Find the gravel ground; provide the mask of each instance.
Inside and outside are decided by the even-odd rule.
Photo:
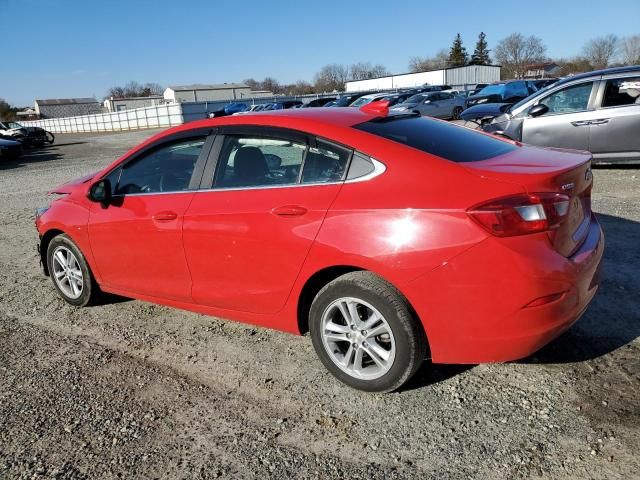
[[[0,463],[0,478],[366,478],[571,478],[639,479],[640,422],[639,361],[640,172],[633,169],[595,169],[594,205],[608,238],[601,290],[580,323],[534,357],[517,363],[468,367],[426,365],[402,392],[384,395],[362,394],[336,382],[315,357],[310,340],[136,301],[117,299],[92,308],[74,309],[62,302],[37,265],[34,208],[48,204],[46,189],[102,167],[154,131],[102,135],[58,135],[56,145],[33,152],[18,161],[0,163]]]

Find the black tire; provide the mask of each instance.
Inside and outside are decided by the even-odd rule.
[[[463,110],[463,108],[459,106],[456,107],[455,106],[452,112],[452,119],[455,120],[460,120],[461,117],[460,116]]]
[[[45,131],[46,143],[51,144],[53,144],[55,140],[55,135],[52,133],[48,131]]]
[[[99,295],[99,288],[82,252],[68,236],[61,234],[52,239],[49,243],[47,250],[47,265],[49,274],[56,289],[61,297],[68,303],[74,306],[83,307],[91,304],[95,302]],[[70,250],[73,254],[82,273],[82,288],[79,296],[75,298],[66,293],[58,283],[55,278],[55,273],[53,256],[59,247]]]
[[[341,276],[326,285],[316,296],[311,306],[309,318],[309,327],[313,345],[317,354],[324,365],[334,376],[344,383],[356,389],[371,392],[389,392],[397,389],[412,377],[422,364],[427,354],[428,346],[425,334],[417,318],[412,314],[412,310],[407,301],[395,287],[372,272],[356,271]],[[395,357],[387,372],[378,378],[370,379],[357,378],[341,369],[333,360],[323,341],[323,316],[337,300],[345,297],[349,297],[364,301],[372,306],[383,316],[391,330],[395,341]]]

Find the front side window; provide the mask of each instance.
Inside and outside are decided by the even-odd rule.
[[[263,137],[254,137],[235,135],[229,135],[225,137],[218,164],[218,171],[215,182],[215,188],[237,188],[297,184],[301,166],[307,152],[307,147],[305,143],[282,139]]]
[[[631,105],[640,105],[640,77],[626,77],[628,78],[611,79],[606,81],[605,93],[602,105],[604,107],[611,107]]]
[[[197,137],[173,142],[159,146],[148,152],[143,154],[122,167],[114,192],[117,195],[147,193],[175,192],[188,190],[194,168],[207,137]]]
[[[543,99],[540,103],[548,106],[548,111],[543,115],[561,114],[578,112],[587,110],[590,96],[593,86],[593,82],[588,82],[570,86],[555,92]]]

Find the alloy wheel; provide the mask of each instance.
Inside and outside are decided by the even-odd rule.
[[[56,284],[65,295],[72,299],[77,299],[82,295],[84,284],[83,274],[77,258],[71,250],[63,246],[58,246],[54,251],[52,255],[53,277]]]
[[[332,302],[325,310],[322,317],[322,341],[325,349],[333,363],[350,376],[360,379],[371,380],[381,377],[387,373],[393,365],[396,354],[396,342],[390,326],[386,319],[370,304],[360,299],[351,297],[343,297]]]

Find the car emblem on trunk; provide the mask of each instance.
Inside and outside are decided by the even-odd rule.
[[[561,186],[561,189],[564,191],[570,190],[574,188],[575,186],[575,184],[573,183],[569,183]]]
[[[592,170],[590,166],[585,172],[585,179],[586,181],[590,181],[592,178]]]

